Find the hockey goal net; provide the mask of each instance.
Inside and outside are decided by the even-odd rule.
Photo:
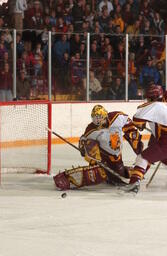
[[[51,136],[50,132],[46,129],[47,127],[51,128],[51,103],[44,101],[23,101],[25,102],[20,102],[0,103],[0,173],[7,172],[21,172],[33,172],[40,171],[49,174],[51,165]]]

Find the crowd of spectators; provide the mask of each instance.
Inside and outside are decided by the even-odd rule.
[[[52,91],[53,95],[60,94],[76,95],[77,100],[84,100],[86,96],[86,67],[87,31],[90,35],[90,99],[95,100],[125,100],[125,54],[126,34],[129,34],[129,64],[128,69],[129,99],[140,99],[144,97],[144,93],[148,85],[153,82],[165,86],[165,45],[166,23],[165,16],[159,7],[159,1],[153,0],[53,0],[12,0],[7,3],[0,6],[0,100],[11,100],[12,88],[13,39],[12,30],[14,27],[17,31],[16,41],[17,45],[17,95],[18,99],[23,99],[38,98],[38,96],[47,92],[48,62],[48,32],[52,31]]]

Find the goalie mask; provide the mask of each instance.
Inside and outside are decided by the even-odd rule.
[[[146,93],[146,98],[151,101],[157,101],[163,98],[163,91],[162,86],[158,85],[152,84],[148,89]]]
[[[99,105],[95,105],[92,110],[91,115],[92,121],[95,125],[99,126],[105,123],[105,121],[108,115],[108,113],[103,106]]]

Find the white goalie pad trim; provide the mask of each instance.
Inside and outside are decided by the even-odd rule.
[[[139,154],[136,158],[136,163],[134,164],[144,169],[146,169],[148,164],[148,161],[141,156],[141,154]]]

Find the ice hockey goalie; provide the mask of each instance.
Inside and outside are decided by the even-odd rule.
[[[111,184],[115,184],[124,185],[124,182],[119,178],[115,176],[106,169],[101,167],[97,164],[99,161],[103,163],[122,177],[126,179],[130,179],[130,172],[128,167],[124,166],[122,159],[122,151],[123,137],[127,140],[136,154],[140,154],[142,150],[143,146],[141,139],[141,136],[138,131],[133,124],[129,117],[125,114],[121,112],[107,112],[102,105],[97,105],[92,109],[91,118],[92,116],[92,121],[87,127],[84,133],[81,137],[79,141],[79,147],[81,154],[89,164],[88,166],[79,167],[70,169],[58,174],[54,177],[54,181],[57,187],[62,190],[65,190],[73,188],[79,188],[85,186],[96,185],[100,183],[105,182]]]

